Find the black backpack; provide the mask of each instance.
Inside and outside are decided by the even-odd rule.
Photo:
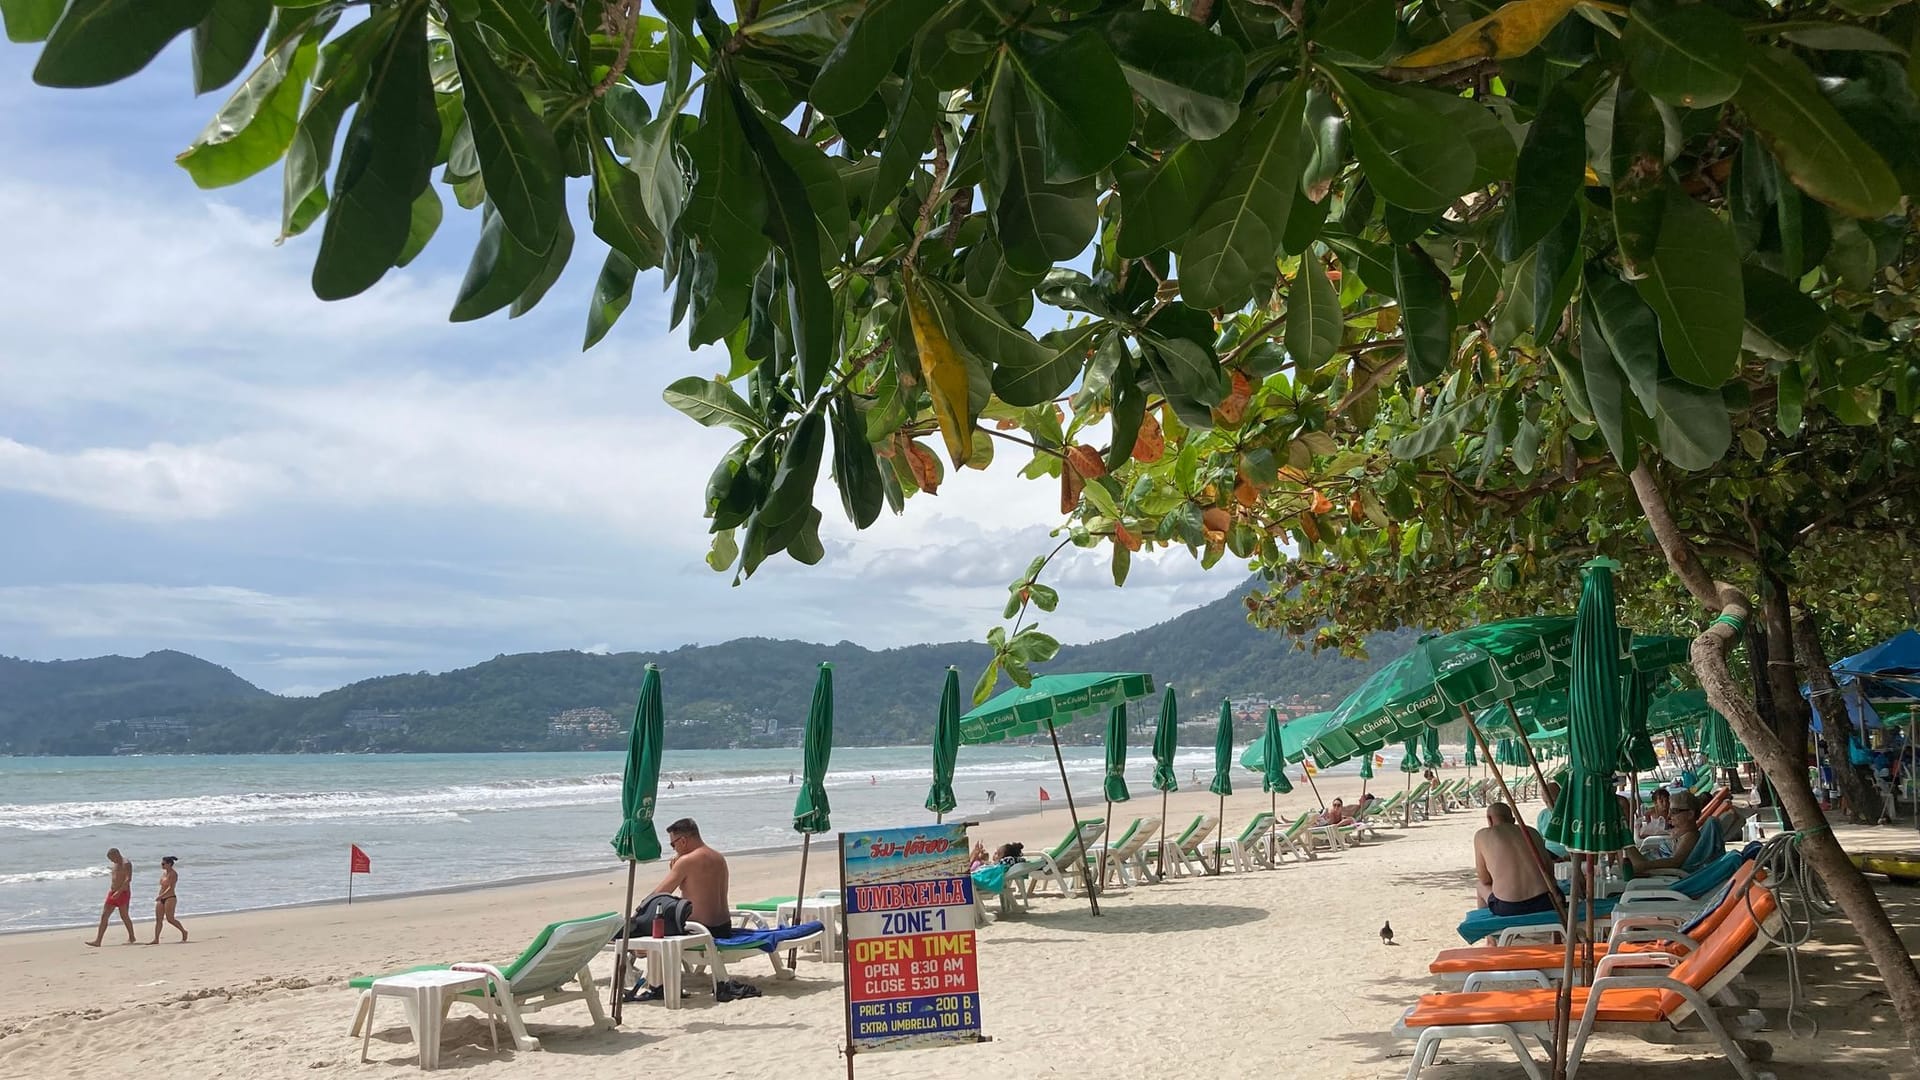
[[[692,920],[693,906],[689,901],[670,894],[652,894],[645,898],[631,916],[630,935],[636,937],[653,937],[653,928],[656,917],[664,919],[666,936],[675,936],[687,933],[687,923]]]

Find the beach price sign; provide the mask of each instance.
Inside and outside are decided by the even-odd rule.
[[[975,907],[965,823],[841,834],[849,1054],[877,1050],[907,1049],[981,1041]]]

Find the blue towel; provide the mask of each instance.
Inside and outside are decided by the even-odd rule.
[[[823,931],[825,926],[819,920],[770,930],[741,930],[728,937],[715,939],[718,944],[727,949],[755,948],[771,953],[789,941]]]
[[[972,872],[973,883],[976,891],[996,896],[1004,890],[1005,877],[1009,867],[1007,863],[997,863]]]
[[[1725,845],[1721,821],[1717,816],[1701,824],[1698,839],[1680,869],[1688,873],[1696,872],[1722,856]]]
[[[1540,927],[1557,925],[1561,919],[1552,911],[1508,917],[1495,916],[1485,908],[1479,908],[1469,913],[1457,928],[1463,939],[1470,944],[1497,934],[1505,929],[1515,927]],[[1594,902],[1595,917],[1610,916],[1617,901],[1613,898],[1604,898]]]
[[[1761,846],[1759,842],[1752,842],[1739,851],[1725,853],[1689,875],[1674,882],[1666,888],[1700,900],[1729,881],[1742,863],[1757,856]],[[1471,911],[1458,927],[1458,932],[1470,944],[1494,935],[1509,927],[1530,927],[1552,925],[1559,921],[1551,911],[1522,916],[1498,917],[1483,908]],[[1605,898],[1595,902],[1595,916],[1611,915],[1618,898]]]

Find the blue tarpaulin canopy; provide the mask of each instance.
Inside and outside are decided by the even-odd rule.
[[[1833,664],[1832,668],[1850,718],[1858,730],[1882,727],[1882,721],[1869,699],[1907,701],[1920,700],[1920,632],[1908,629],[1881,644]],[[1832,707],[1824,702],[1814,700],[1813,731],[1818,732],[1825,730],[1820,713],[1822,707]],[[1802,692],[1812,699],[1809,689],[1803,686]]]

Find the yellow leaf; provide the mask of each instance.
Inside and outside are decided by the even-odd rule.
[[[1482,59],[1512,59],[1531,51],[1577,6],[1578,0],[1510,0],[1490,14],[1465,25],[1440,41],[1398,58],[1392,66],[1398,69],[1447,67]]]
[[[958,354],[940,323],[934,305],[918,288],[910,287],[906,296],[911,327],[935,413],[949,455],[955,467],[962,467],[972,457],[971,421],[968,414],[970,385],[966,362]]]

